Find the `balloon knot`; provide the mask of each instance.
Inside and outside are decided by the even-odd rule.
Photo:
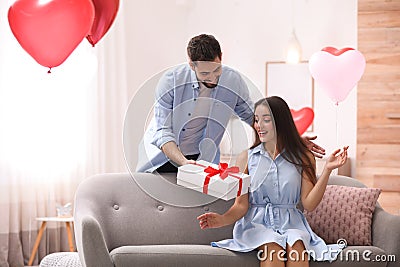
[[[92,46],[93,48],[95,45],[95,44],[91,37],[91,35],[87,35],[86,37],[89,42]]]
[[[51,67],[50,67],[47,73],[50,74],[51,74]]]

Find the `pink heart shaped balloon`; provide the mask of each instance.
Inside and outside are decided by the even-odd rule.
[[[364,72],[366,64],[365,59],[361,52],[354,50],[348,50],[338,55],[334,55],[325,51],[318,51],[312,55],[309,61],[309,69],[312,76],[316,82],[327,94],[333,101],[337,104],[345,99],[361,78]]]
[[[297,110],[290,109],[294,122],[299,133],[301,135],[304,133],[311,124],[314,118],[314,113],[312,109],[308,107],[305,107],[301,109],[297,111]]]

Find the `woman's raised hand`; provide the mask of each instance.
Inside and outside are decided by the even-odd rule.
[[[348,151],[348,146],[344,146],[342,151],[339,149],[335,150],[327,159],[325,167],[329,170],[332,170],[342,166],[346,163],[348,156],[347,149]]]

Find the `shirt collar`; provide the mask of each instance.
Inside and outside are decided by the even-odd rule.
[[[262,145],[262,143],[259,144],[259,145],[254,148],[250,151],[250,155],[251,155],[258,153],[262,153],[260,152],[265,150],[264,149]]]
[[[191,71],[191,75],[192,87],[194,89],[199,89],[200,86],[195,73],[192,69]]]
[[[260,144],[251,150],[250,155],[252,155],[258,153],[264,155],[265,155],[269,158],[270,158],[269,154],[266,152],[264,147],[262,143],[260,143]],[[278,155],[276,158],[277,158],[284,153],[285,153],[285,149],[283,149]]]

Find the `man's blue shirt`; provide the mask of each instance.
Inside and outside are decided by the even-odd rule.
[[[154,116],[147,130],[139,147],[139,160],[136,169],[137,172],[152,172],[169,160],[161,150],[161,147],[166,143],[171,141],[175,142],[182,151],[200,151],[200,158],[207,161],[215,163],[219,163],[219,146],[229,120],[234,114],[250,125],[253,120],[253,103],[250,98],[248,88],[244,80],[238,72],[226,66],[222,66],[222,72],[218,84],[215,88],[211,89],[211,93],[209,98],[210,104],[207,121],[203,131],[203,137],[200,142],[186,145],[192,145],[194,149],[187,147],[180,147],[181,143],[180,141],[185,135],[186,127],[189,121],[193,120],[193,114],[198,100],[200,87],[194,71],[190,68],[189,64],[183,64],[165,72],[158,83],[156,91],[156,101],[154,109]]]

